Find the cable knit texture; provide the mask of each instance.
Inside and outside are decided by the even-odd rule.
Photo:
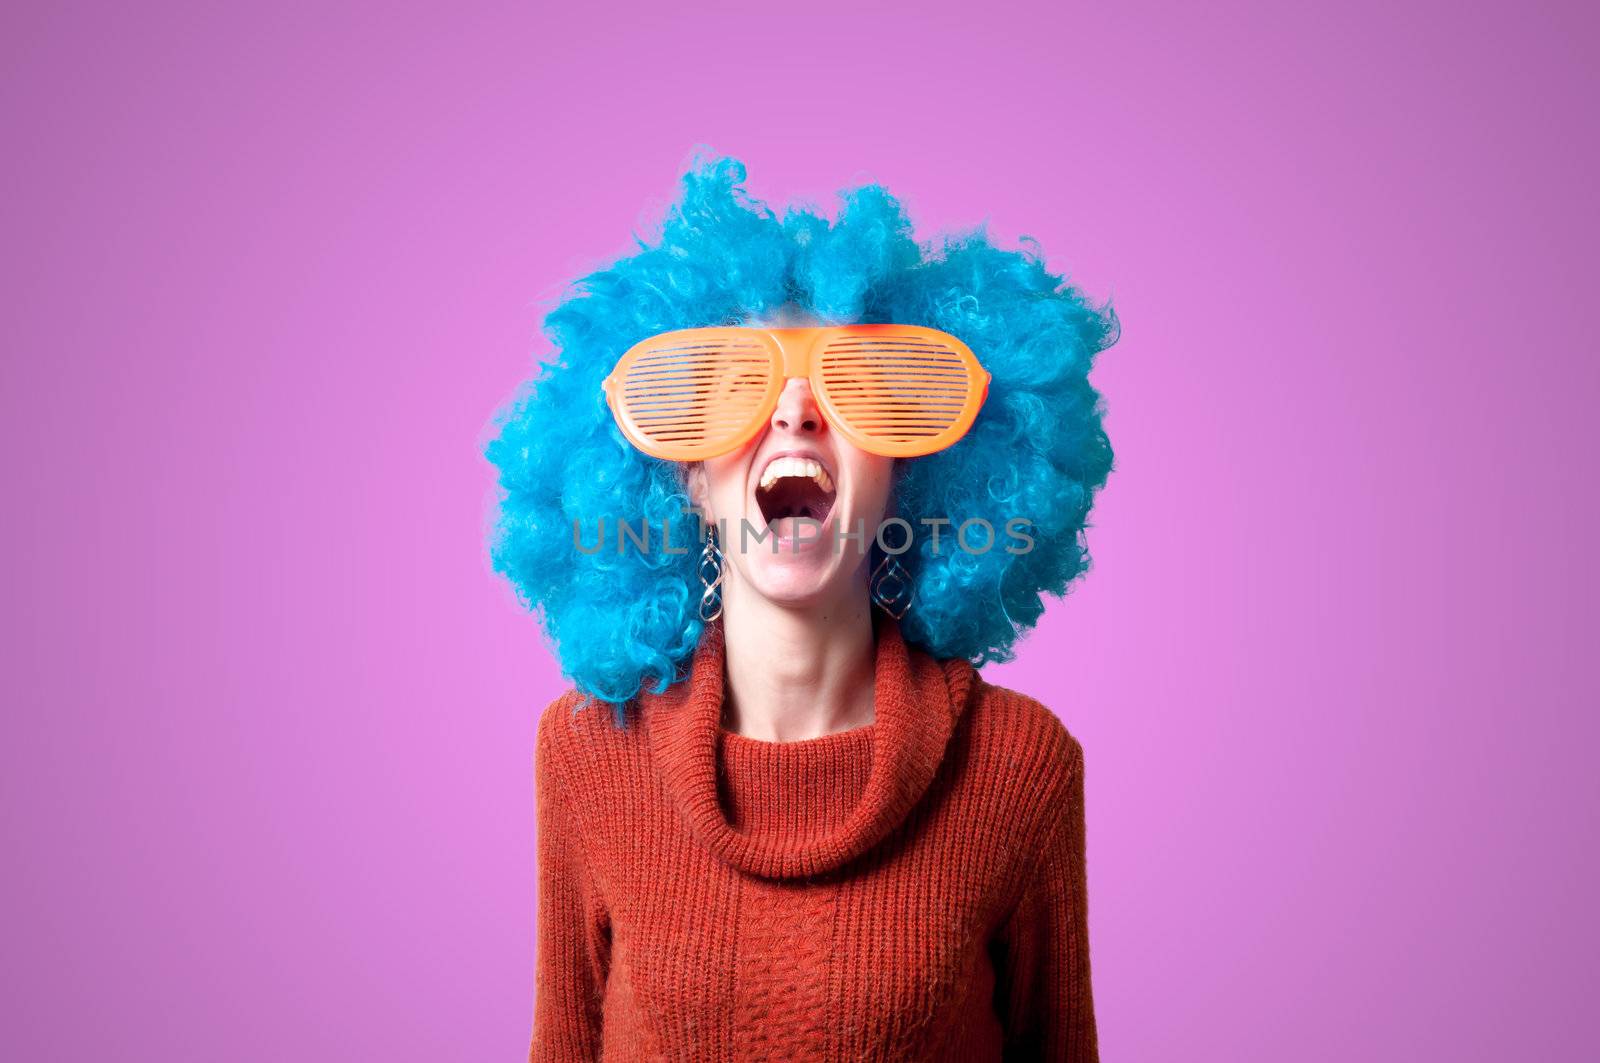
[[[724,664],[721,624],[709,625],[685,677],[662,694],[640,694],[627,728],[618,728],[607,711],[571,691],[544,710],[537,738],[538,868],[537,970],[531,1060],[893,1061],[1098,1060],[1086,919],[1082,751],[1057,717],[1031,698],[987,683],[965,660],[937,661],[906,644],[892,619],[876,619],[873,724],[805,741],[774,743],[747,738],[722,727]]]

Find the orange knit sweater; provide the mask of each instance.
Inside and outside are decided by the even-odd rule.
[[[539,722],[536,761],[539,899],[532,1060],[861,1061],[1097,1060],[1087,935],[1082,749],[1057,718],[1033,699],[986,683],[967,661],[937,661],[905,644],[893,620],[877,621],[873,724],[805,741],[774,743],[747,738],[722,727],[723,643],[720,624],[708,626],[686,679],[632,703],[626,729],[572,691],[550,704]]]

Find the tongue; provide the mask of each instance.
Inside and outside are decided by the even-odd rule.
[[[812,541],[820,537],[820,522],[815,518],[805,518],[793,516],[784,516],[772,520],[768,526],[775,536],[785,539],[795,539],[803,536],[806,542]]]

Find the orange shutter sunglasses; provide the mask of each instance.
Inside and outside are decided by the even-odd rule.
[[[961,339],[927,327],[889,324],[793,328],[714,327],[669,331],[630,347],[601,386],[618,426],[633,445],[652,456],[675,461],[697,461],[729,453],[749,441],[769,422],[788,378],[806,378],[824,418],[845,438],[863,450],[892,458],[922,456],[951,446],[968,431],[986,397],[991,377]]]

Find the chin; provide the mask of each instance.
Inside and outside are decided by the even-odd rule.
[[[761,548],[746,557],[747,581],[760,596],[776,604],[795,607],[816,605],[831,599],[842,581],[842,558],[830,556],[824,551],[797,555],[774,555]]]

